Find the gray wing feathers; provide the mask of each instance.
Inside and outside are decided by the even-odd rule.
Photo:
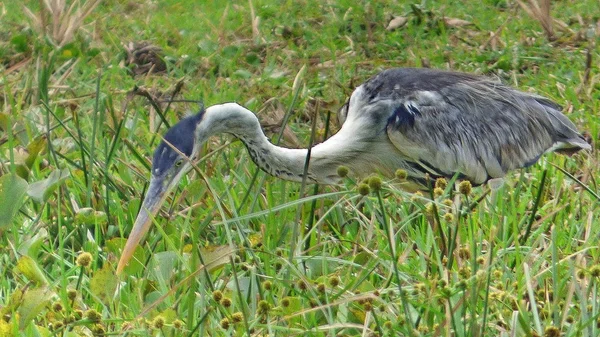
[[[551,151],[564,152],[568,153],[582,149],[591,150],[591,145],[587,143],[580,133],[577,130],[574,124],[564,115],[560,111],[560,107],[555,105],[546,104],[549,100],[541,101],[537,99],[538,103],[543,106],[552,125],[555,135],[554,139],[556,143],[548,150]]]
[[[496,82],[478,77],[453,77],[454,82],[443,85],[431,85],[421,82],[414,91],[389,85],[385,95],[371,95],[370,103],[387,104],[392,112],[386,131],[391,141],[406,158],[422,167],[421,174],[431,170],[450,177],[459,172],[475,183],[482,183],[490,179],[504,176],[509,170],[532,165],[544,152],[564,148],[585,149],[589,147],[575,127],[559,110],[560,106],[542,97],[521,92]],[[444,81],[449,82],[445,76],[452,73],[437,72],[437,76],[444,77]],[[412,121],[406,118],[407,111],[411,113]],[[435,77],[430,74],[428,80],[435,81]]]

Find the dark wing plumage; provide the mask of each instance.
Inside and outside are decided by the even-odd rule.
[[[387,131],[390,140],[414,169],[414,175],[452,176],[458,173],[475,183],[482,183],[492,178],[502,177],[510,170],[531,165],[545,152],[554,150],[571,152],[590,148],[576,128],[560,111],[560,106],[546,98],[522,92],[486,78],[468,74],[427,69],[402,68],[384,71],[363,85],[366,104],[381,104],[390,110]]]

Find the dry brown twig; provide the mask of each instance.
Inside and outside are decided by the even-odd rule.
[[[554,42],[557,38],[554,28],[557,28],[572,35],[575,34],[568,26],[567,24],[551,16],[551,0],[527,0],[528,3],[518,0],[516,1],[523,10],[530,16],[540,22],[548,40]]]
[[[79,0],[74,1],[69,5],[66,0],[40,0],[41,5],[40,13],[37,15],[24,5],[23,10],[32,22],[33,28],[43,35],[47,35],[54,45],[60,48],[73,40],[77,30],[83,26],[85,18],[89,16],[101,0],[91,0],[85,1],[82,6]]]
[[[552,22],[552,18],[550,14],[550,0],[528,0],[528,5],[521,1],[517,0],[522,9],[526,11],[532,17],[539,21],[547,36],[548,40],[552,41],[556,39],[553,28]],[[539,2],[537,1],[541,2],[541,7]]]

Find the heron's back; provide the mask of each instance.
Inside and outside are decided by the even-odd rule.
[[[536,162],[543,153],[553,151],[572,153],[590,147],[571,121],[561,113],[559,105],[543,97],[519,91],[487,78],[469,74],[428,69],[399,68],[383,71],[363,84],[353,93],[348,112],[348,120],[354,123],[361,118],[363,123],[368,119],[377,124],[385,123],[384,127],[390,140],[410,167],[409,173],[418,178],[428,174],[432,176],[452,176],[458,173],[475,183],[482,183],[492,178],[502,177],[510,170],[529,166]]]

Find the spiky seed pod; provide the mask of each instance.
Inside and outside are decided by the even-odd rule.
[[[404,180],[406,179],[408,175],[406,170],[401,169],[397,169],[395,173],[396,178],[401,179],[399,180]]]
[[[52,327],[53,330],[59,330],[64,327],[64,326],[63,322],[59,321],[55,321],[57,322],[53,322]]]
[[[358,185],[357,189],[360,195],[365,196],[369,194],[370,193],[370,189],[368,185],[364,183],[362,183]]]
[[[481,265],[483,265],[485,262],[485,258],[482,256],[478,256],[476,260],[477,263]]]
[[[224,307],[229,308],[232,304],[231,298],[225,297],[221,299],[220,304]]]
[[[290,303],[290,299],[287,297],[286,297],[282,299],[280,303],[282,307],[289,307]]]
[[[435,187],[444,190],[447,186],[447,180],[445,178],[439,177],[441,178],[437,178],[435,182]]]
[[[337,287],[339,285],[340,281],[339,277],[337,276],[331,276],[328,280],[329,285],[332,287]]]
[[[95,335],[104,336],[106,333],[106,329],[101,324],[97,324],[93,327],[92,331],[94,334]]]
[[[72,301],[76,299],[77,295],[77,291],[74,289],[69,289],[67,292],[67,298]]]
[[[584,279],[586,275],[585,270],[581,269],[579,270],[578,270],[576,274],[577,276],[580,280]]]
[[[544,334],[545,337],[559,337],[560,335],[560,329],[557,327],[553,326],[549,326],[547,327],[546,328]]]
[[[154,318],[152,322],[152,327],[155,329],[160,330],[165,325],[165,321],[164,317],[159,315]]]
[[[435,208],[434,207],[433,203],[429,203],[425,205],[425,214],[432,216],[434,213]]]
[[[413,194],[411,198],[411,201],[417,201],[421,199],[423,199],[423,193],[421,191],[417,191],[414,193]]]
[[[467,260],[470,259],[471,253],[470,255],[470,250],[466,247],[462,247],[458,250],[458,254],[459,258]]]
[[[234,324],[237,323],[241,322],[243,319],[243,314],[240,312],[235,312],[237,313],[233,313],[231,317]]]
[[[444,190],[442,188],[436,187],[433,192],[435,198],[437,198],[443,195],[444,194]]]
[[[460,193],[466,196],[470,195],[472,191],[472,185],[470,181],[465,180],[460,183],[458,188]]]
[[[98,322],[100,321],[102,317],[100,313],[97,311],[93,309],[90,309],[85,312],[85,317],[89,320],[94,322]]]
[[[265,290],[271,290],[272,288],[272,282],[267,280],[263,282],[262,285]]]
[[[376,176],[373,176],[369,178],[369,184],[368,182],[370,189],[372,189],[374,191],[378,191],[381,189],[382,185],[382,183],[381,178],[380,178]]]
[[[545,309],[542,309],[540,312],[540,317],[543,319],[549,318],[550,314],[549,310]]]
[[[230,323],[229,319],[227,318],[223,318],[220,322],[220,324],[221,328],[225,330],[229,329]]]
[[[55,312],[61,312],[63,309],[62,303],[61,303],[57,301],[58,302],[54,302],[52,306],[52,310]]]
[[[600,265],[594,265],[590,270],[590,275],[595,278],[596,278],[600,277]]]
[[[76,260],[76,264],[81,267],[87,267],[90,265],[93,258],[91,254],[87,252],[82,252],[84,253],[79,254]]]
[[[460,268],[458,272],[460,277],[464,279],[466,279],[470,277],[471,275],[471,271],[470,267],[466,266],[464,266]]]
[[[446,200],[442,200],[444,201],[442,202],[445,206],[450,207],[453,205],[453,201],[450,199],[444,199]]]
[[[223,295],[221,291],[220,290],[216,290],[212,292],[212,297],[214,301],[219,302],[223,297]]]
[[[454,215],[451,213],[445,213],[444,216],[444,220],[449,223],[453,222],[454,218]]]
[[[258,307],[257,311],[261,314],[267,314],[271,308],[271,306],[267,301],[263,300],[262,300],[258,303]]]
[[[174,328],[179,330],[183,328],[184,324],[182,320],[177,319],[173,321],[172,324]]]
[[[337,169],[337,175],[342,178],[348,177],[347,176],[349,172],[349,169],[345,166],[339,166]]]
[[[303,291],[307,289],[307,284],[302,280],[298,280],[296,283],[296,285],[298,289]]]

